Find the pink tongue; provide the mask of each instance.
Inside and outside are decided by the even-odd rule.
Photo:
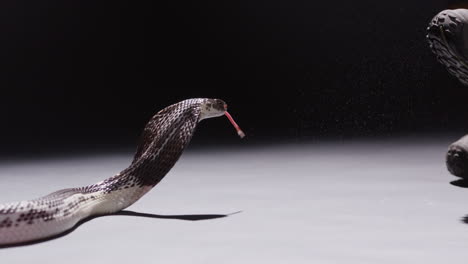
[[[225,113],[226,116],[229,120],[236,130],[238,134],[240,137],[241,138],[245,137],[245,134],[244,133],[237,124],[232,117],[226,110]]]

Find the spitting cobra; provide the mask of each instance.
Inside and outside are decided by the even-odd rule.
[[[185,100],[165,108],[152,117],[145,127],[141,137],[141,141],[137,148],[134,158],[129,167],[114,176],[97,183],[83,187],[63,189],[37,199],[5,204],[0,204],[0,246],[36,241],[57,235],[73,228],[79,221],[92,216],[111,214],[119,211],[133,204],[163,179],[163,178],[175,164],[190,141],[198,123],[204,119],[226,115],[238,132],[239,136],[243,137],[244,133],[234,121],[227,111],[227,106],[225,102],[219,99],[198,98]]]

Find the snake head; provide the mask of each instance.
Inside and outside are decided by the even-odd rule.
[[[205,99],[201,104],[201,119],[203,119],[217,117],[224,115],[227,109],[227,105],[223,100],[217,99]]]
[[[204,99],[201,104],[201,113],[200,120],[202,120],[208,118],[218,117],[224,115],[227,117],[236,130],[238,134],[241,138],[245,137],[244,133],[237,124],[232,117],[227,111],[227,105],[223,100],[217,99]]]

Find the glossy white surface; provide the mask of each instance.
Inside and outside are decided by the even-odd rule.
[[[289,145],[270,147],[199,150],[190,148],[164,180],[129,209],[136,212],[169,215],[240,213],[223,218],[195,221],[127,216],[109,216],[93,219],[66,236],[43,243],[17,248],[0,249],[1,263],[270,263],[360,263],[426,263],[465,263],[468,258],[468,225],[460,221],[468,212],[468,189],[457,188],[448,183],[453,179],[445,169],[444,156],[447,146],[457,138],[421,139],[413,143],[407,140]],[[37,197],[62,188],[85,185],[112,176],[128,165],[132,154],[126,153],[33,161],[5,161],[0,164],[0,203]]]

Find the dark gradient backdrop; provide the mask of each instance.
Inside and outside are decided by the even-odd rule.
[[[14,148],[42,148],[46,146],[72,146],[134,143],[146,121],[157,111],[167,105],[191,97],[218,97],[227,101],[233,114],[249,136],[248,140],[275,139],[306,139],[324,137],[363,137],[427,132],[468,131],[467,114],[468,90],[449,75],[430,52],[425,41],[425,28],[433,15],[455,3],[441,0],[343,1],[267,1],[249,0],[227,1],[100,1],[7,1],[0,2],[0,99],[0,142],[4,151]],[[235,139],[235,133],[226,120],[218,119],[198,130],[197,141],[215,135],[213,141]]]

